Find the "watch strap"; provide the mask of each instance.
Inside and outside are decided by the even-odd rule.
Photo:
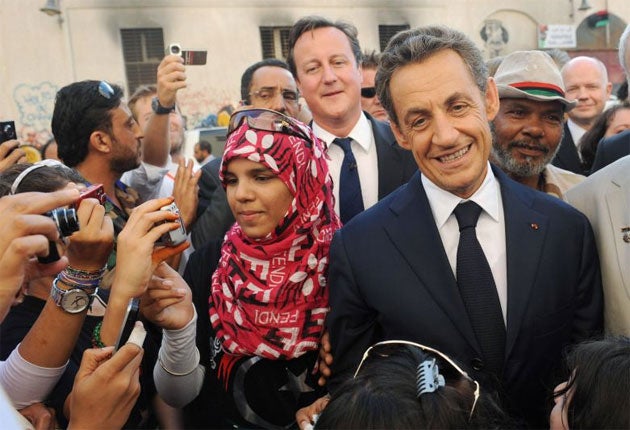
[[[175,104],[174,104],[170,107],[165,107],[160,104],[158,97],[153,97],[152,102],[152,108],[153,112],[159,115],[165,115],[175,111]]]
[[[59,278],[55,278],[52,283],[51,293],[51,297],[54,303],[59,307],[66,312],[74,314],[79,313],[91,307],[93,301],[96,296],[98,291],[98,287],[94,289],[90,288],[71,288],[66,290],[59,288],[58,284]],[[81,292],[87,295],[88,301],[87,305],[84,308],[68,309],[64,306],[64,302],[63,300],[66,295],[72,293],[78,293]]]

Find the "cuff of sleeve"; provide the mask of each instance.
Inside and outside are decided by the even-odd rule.
[[[162,345],[159,352],[158,359],[160,365],[165,372],[175,376],[183,376],[189,374],[195,370],[200,360],[200,354],[195,344],[196,336],[196,326],[197,316],[195,309],[192,320],[182,329],[174,330],[163,330],[163,336]]]

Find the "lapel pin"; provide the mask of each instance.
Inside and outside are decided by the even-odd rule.
[[[620,229],[623,234],[623,238],[624,242],[629,243],[630,243],[630,227],[624,227]]]
[[[537,230],[539,229],[539,225],[536,223],[531,223],[530,226],[533,230]]]

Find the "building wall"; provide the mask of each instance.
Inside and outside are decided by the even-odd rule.
[[[575,10],[582,0],[554,0],[454,0],[448,1],[378,0],[265,0],[178,0],[61,0],[62,22],[39,11],[46,0],[0,0],[0,120],[14,119],[23,140],[45,141],[50,135],[49,126],[56,90],[71,82],[86,79],[103,79],[126,86],[126,80],[120,33],[120,28],[163,27],[165,43],[178,42],[186,49],[208,49],[208,65],[187,68],[188,88],[181,93],[180,106],[193,125],[225,104],[238,102],[241,72],[250,64],[262,58],[259,27],[290,25],[303,15],[316,14],[352,22],[357,26],[362,48],[379,50],[378,24],[408,24],[412,27],[430,24],[445,24],[466,32],[490,56],[490,47],[479,35],[489,18],[499,21],[509,35],[509,40],[501,47],[506,53],[518,49],[536,49],[536,27],[539,23],[578,24],[590,13],[607,7],[619,17],[630,17],[630,3],[625,0],[588,0],[594,8],[585,12]]]

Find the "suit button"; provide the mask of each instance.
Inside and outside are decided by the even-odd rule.
[[[471,361],[471,366],[475,371],[479,371],[483,369],[485,366],[483,361],[479,358],[473,358]]]

